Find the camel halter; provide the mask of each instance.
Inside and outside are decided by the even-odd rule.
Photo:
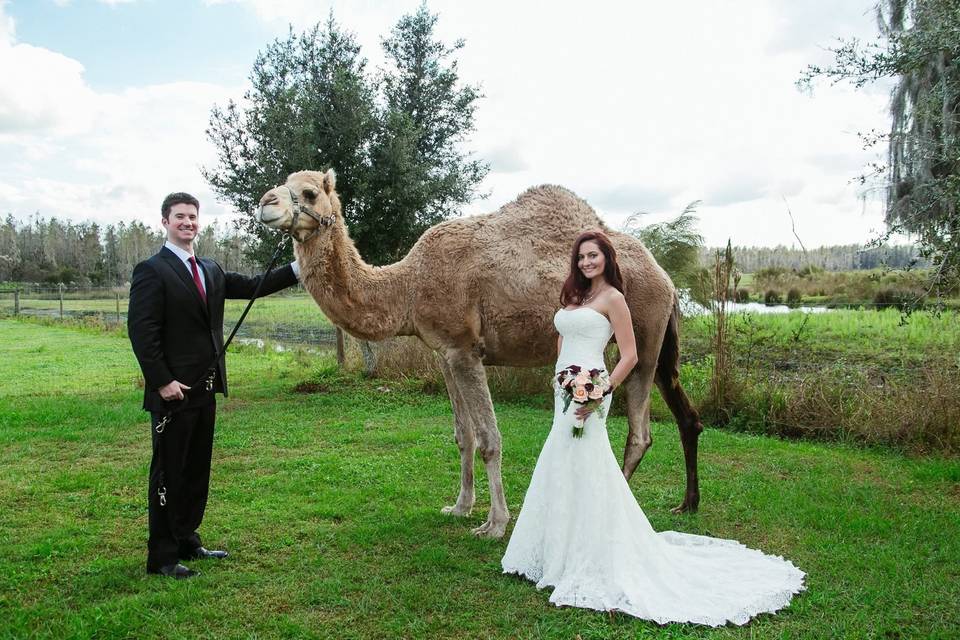
[[[330,226],[334,224],[336,218],[332,215],[319,217],[312,209],[301,203],[294,191],[287,186],[283,185],[287,190],[291,200],[293,211],[293,219],[291,223],[289,235],[295,240],[302,244],[314,236],[323,226]],[[316,227],[302,238],[297,236],[297,224],[300,214],[304,214],[313,219],[320,225]]]

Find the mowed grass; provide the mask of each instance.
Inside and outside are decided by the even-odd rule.
[[[807,590],[780,614],[762,616],[746,627],[661,626],[623,616],[553,606],[529,582],[500,574],[499,562],[507,541],[475,539],[469,530],[483,521],[489,503],[485,475],[478,470],[478,503],[472,518],[456,519],[440,515],[440,507],[455,500],[460,470],[446,395],[422,395],[416,382],[367,381],[338,373],[325,357],[294,352],[267,353],[245,348],[229,356],[232,398],[220,402],[210,503],[201,533],[210,546],[229,549],[228,560],[192,563],[203,575],[183,583],[144,575],[149,428],[140,407],[139,371],[124,337],[88,330],[0,319],[0,637],[195,638],[335,637],[340,638],[871,638],[956,637],[960,632],[960,461],[947,457],[908,458],[896,453],[708,430],[701,438],[702,510],[692,517],[669,514],[683,490],[682,459],[674,425],[654,424],[655,443],[630,484],[654,527],[731,538],[789,558],[808,573]],[[504,443],[504,480],[510,509],[515,517],[551,418],[541,398],[496,403]],[[616,452],[621,452],[626,420],[612,418],[609,432]],[[316,392],[301,395],[291,390],[304,381]]]

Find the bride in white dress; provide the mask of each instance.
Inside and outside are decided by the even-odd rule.
[[[502,562],[504,573],[517,573],[535,582],[537,588],[552,587],[551,603],[623,613],[661,623],[686,622],[717,626],[731,622],[742,625],[759,613],[775,611],[788,605],[793,595],[803,590],[804,573],[785,559],[748,548],[736,541],[675,532],[655,532],[635,499],[621,471],[608,441],[605,418],[582,408],[563,413],[563,400],[557,395],[552,428],[543,447]],[[631,318],[623,294],[620,274],[612,245],[602,232],[586,232],[575,241],[571,269],[554,322],[560,336],[556,372],[572,364],[587,368],[604,368],[603,351],[613,334],[620,346],[620,361],[610,375],[612,389],[625,379],[637,361]],[[573,438],[572,427],[585,418],[583,437]],[[612,399],[608,393],[603,402],[604,417]]]

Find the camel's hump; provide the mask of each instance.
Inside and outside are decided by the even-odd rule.
[[[420,240],[431,244],[437,242],[449,245],[455,239],[460,241],[453,244],[468,243],[475,245],[498,245],[515,242],[520,239],[535,240],[563,248],[564,255],[575,237],[581,232],[591,229],[607,229],[590,205],[568,189],[555,185],[542,185],[529,188],[512,201],[489,213],[462,217],[442,222],[426,232]]]

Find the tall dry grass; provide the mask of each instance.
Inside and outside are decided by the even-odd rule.
[[[914,378],[877,381],[867,376],[839,368],[801,377],[788,386],[755,374],[739,379],[731,397],[734,414],[732,425],[739,428],[792,438],[804,438],[896,447],[918,453],[954,454],[960,452],[960,386],[955,372],[944,368],[932,368],[918,372]]]
[[[716,250],[711,286],[712,291],[710,311],[713,331],[711,343],[712,349],[712,371],[708,395],[702,400],[701,413],[710,422],[722,424],[729,422],[734,408],[732,400],[733,387],[735,384],[729,336],[731,321],[727,306],[728,302],[736,297],[736,293],[731,288],[731,283],[735,288],[740,278],[735,273],[731,243],[729,239],[725,251]]]

